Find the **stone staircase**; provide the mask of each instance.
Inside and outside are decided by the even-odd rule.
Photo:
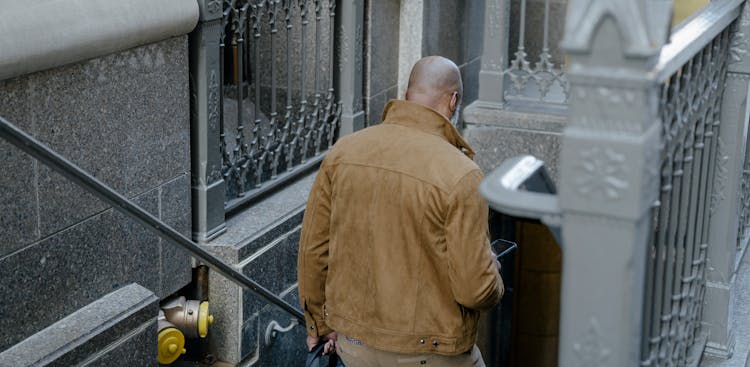
[[[138,366],[147,366],[156,365],[156,344],[155,339],[157,326],[156,317],[159,306],[159,299],[154,293],[137,284],[133,283],[108,294],[76,311],[0,353],[0,367],[51,366],[117,366],[121,365]]]

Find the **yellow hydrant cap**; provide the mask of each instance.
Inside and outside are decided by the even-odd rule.
[[[213,316],[209,314],[209,304],[206,300],[200,304],[199,308],[198,321],[198,333],[201,338],[205,338],[208,333],[208,325],[213,322]]]
[[[183,333],[175,327],[166,327],[158,333],[158,362],[165,365],[173,363],[180,355],[186,352],[184,348],[185,341]]]

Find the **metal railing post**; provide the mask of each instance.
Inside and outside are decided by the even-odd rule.
[[[222,85],[220,65],[220,41],[222,12],[223,4],[221,0],[198,0],[200,11],[199,23],[189,36],[190,52],[191,126],[191,175],[193,240],[203,244],[226,231],[224,215],[225,184],[221,174],[222,160],[220,146],[220,117]]]
[[[716,171],[711,198],[711,215],[709,227],[709,244],[707,256],[706,289],[706,303],[704,313],[704,324],[710,332],[705,353],[727,358],[733,354],[734,340],[732,326],[732,305],[734,301],[735,264],[737,253],[738,227],[745,223],[739,223],[739,211],[743,209],[740,202],[747,137],[747,127],[750,114],[748,89],[750,85],[750,63],[748,38],[750,34],[750,9],[746,4],[732,32],[725,86],[718,86],[724,90],[720,116],[721,125],[717,145]]]
[[[504,93],[504,76],[503,72],[507,66],[509,21],[509,12],[510,0],[486,0],[483,39],[483,50],[479,80],[479,93],[476,105],[482,107],[499,109],[505,105]]]
[[[364,5],[364,0],[340,0],[340,9],[337,14],[338,39],[340,44],[338,57],[339,63],[339,74],[337,79],[339,98],[342,102],[341,122],[339,136],[345,136],[363,128],[365,123],[365,117],[363,107],[363,59]]]
[[[560,366],[639,366],[640,358],[647,243],[652,224],[652,209],[658,197],[660,129],[658,110],[658,85],[647,77],[668,35],[671,1],[602,1],[572,0],[568,7],[563,45],[569,56],[570,96],[569,100],[570,124],[564,131],[562,141],[559,193],[562,214],[563,262],[560,327],[559,362]]]

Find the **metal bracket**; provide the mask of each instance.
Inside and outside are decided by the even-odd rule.
[[[479,191],[488,202],[489,206],[496,210],[509,215],[525,218],[537,219],[549,227],[558,242],[562,244],[560,229],[562,217],[559,201],[554,184],[544,168],[544,162],[530,155],[522,155],[505,161],[496,169],[480,184]],[[519,189],[524,187],[527,191]]]
[[[267,347],[271,345],[279,332],[286,333],[292,330],[295,326],[299,325],[298,319],[292,319],[289,325],[285,327],[281,327],[281,325],[275,320],[270,321],[266,329],[265,334],[265,346]]]

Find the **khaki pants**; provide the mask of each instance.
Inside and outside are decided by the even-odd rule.
[[[475,344],[471,351],[455,356],[445,356],[433,354],[426,354],[420,355],[393,353],[374,349],[339,334],[337,345],[337,353],[342,359],[344,363],[347,367],[393,367],[404,366],[427,367],[485,367],[481,353]]]

